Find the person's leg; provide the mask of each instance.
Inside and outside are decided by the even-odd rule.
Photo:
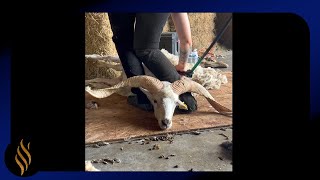
[[[137,13],[136,18],[136,22],[134,36],[134,46],[135,54],[159,80],[173,82],[180,79],[180,76],[177,72],[175,68],[162,52],[159,49],[159,45],[162,31],[165,24],[169,16],[169,13]],[[180,95],[180,99],[187,104],[189,111],[181,111],[184,112],[192,112],[197,110],[197,104],[195,98],[189,93],[185,93]]]
[[[110,23],[113,34],[112,38],[116,48],[123,67],[126,74],[128,78],[133,76],[140,75],[144,74],[144,73],[141,62],[138,59],[134,53],[133,46],[134,28],[135,14],[133,13],[108,13]]]
[[[176,72],[174,67],[166,57],[159,49],[160,38],[165,24],[169,16],[169,13],[137,13],[136,19],[136,23],[134,37],[134,49],[137,56],[148,68],[159,80],[172,82],[180,78],[179,74]]]
[[[123,67],[125,73],[128,78],[139,75],[145,75],[141,62],[136,56],[133,49],[134,27],[135,17],[135,13],[108,13],[110,23],[113,34],[112,38],[116,48]],[[137,103],[144,104],[151,104],[144,93],[138,88],[132,88],[132,92],[137,95]],[[129,97],[128,102],[135,101],[134,97]]]

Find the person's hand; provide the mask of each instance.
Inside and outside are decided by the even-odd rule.
[[[179,72],[185,72],[189,69],[187,69],[187,64],[186,63],[184,64],[179,63],[179,64],[175,66],[176,70]]]

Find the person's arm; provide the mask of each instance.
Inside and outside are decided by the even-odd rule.
[[[186,64],[188,59],[188,57],[192,50],[192,41],[190,24],[189,20],[188,15],[187,13],[171,13],[171,16],[175,26],[176,31],[178,35],[180,42],[180,51],[179,62],[176,68],[178,71],[182,71],[183,72],[187,70],[186,68]]]

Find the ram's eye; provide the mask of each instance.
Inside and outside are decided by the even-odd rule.
[[[157,102],[155,99],[154,101],[155,105]]]

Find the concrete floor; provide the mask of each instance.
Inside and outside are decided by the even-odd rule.
[[[199,135],[191,133],[177,134],[173,136],[173,142],[167,141],[152,141],[148,144],[144,144],[148,141],[143,139],[130,139],[129,141],[115,142],[99,147],[86,147],[86,160],[103,159],[118,159],[121,163],[93,163],[94,167],[102,171],[190,171],[191,169],[194,171],[232,171],[232,151],[220,145],[224,142],[228,142],[232,141],[232,131],[231,127],[217,128],[198,131]],[[157,143],[159,149],[152,149]],[[163,158],[159,158],[162,154]]]
[[[85,160],[111,159],[111,162],[104,162],[92,163],[94,167],[102,171],[232,171],[232,143],[231,146],[231,150],[221,145],[227,142],[232,142],[232,127],[217,128],[200,130],[198,135],[191,133],[177,134],[173,135],[173,140],[171,144],[170,141],[149,141],[149,145],[145,143],[149,140],[156,137],[147,137],[140,139],[130,139],[126,141],[118,142],[111,142],[107,145],[97,147],[87,146],[85,152],[86,155]],[[223,50],[225,51],[219,51],[223,57],[217,58],[217,60],[227,63],[230,67],[219,69],[222,71],[232,71],[232,51]],[[120,163],[112,162],[114,158],[120,159]],[[152,150],[154,145],[158,145],[159,149]],[[162,154],[164,158],[159,158]]]
[[[221,53],[224,57],[223,58],[219,57],[216,58],[218,59],[216,60],[221,61],[225,63],[228,64],[229,67],[227,68],[219,68],[220,70],[225,71],[231,71],[232,73],[232,50],[222,50]]]

